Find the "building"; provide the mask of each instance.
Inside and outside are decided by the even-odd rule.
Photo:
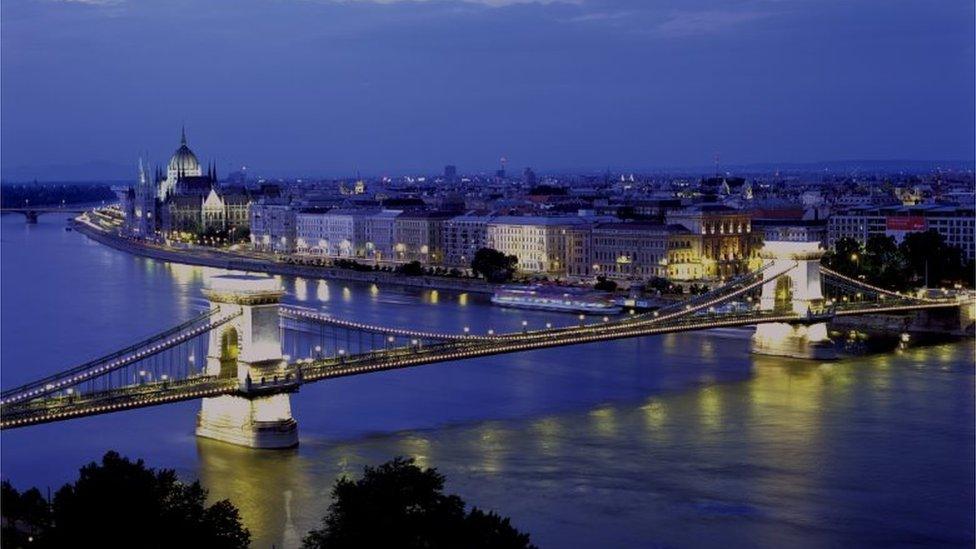
[[[139,179],[135,187],[126,196],[131,198],[131,204],[126,204],[126,228],[130,234],[152,239],[161,233],[167,235],[178,233],[226,233],[233,238],[235,231],[242,235],[249,227],[251,198],[244,188],[223,188],[218,183],[216,167],[212,165],[204,172],[196,156],[188,146],[185,131],[182,131],[180,145],[169,160],[165,172],[157,168],[153,176],[149,176],[141,159],[139,165]]]
[[[443,232],[443,224],[456,214],[445,212],[408,211],[396,216],[394,226],[394,256],[396,261],[401,262],[419,261],[427,265],[438,265],[442,263],[444,255],[442,238]]]
[[[188,146],[184,127],[181,133],[181,141],[180,146],[171,157],[167,166],[166,177],[159,182],[158,198],[164,202],[175,190],[177,185],[181,180],[188,181],[192,178],[203,176],[202,169],[197,157]]]
[[[444,253],[444,264],[448,266],[465,268],[469,267],[475,253],[488,245],[488,223],[493,217],[486,215],[467,214],[450,218],[444,222],[442,229],[443,233],[442,238]]]
[[[676,281],[691,281],[705,278],[704,265],[702,261],[701,244],[701,239],[683,225],[679,224],[672,224],[667,226],[668,233],[667,256],[667,278]]]
[[[864,245],[870,236],[885,233],[886,229],[886,217],[877,206],[861,206],[848,208],[833,213],[828,220],[827,235],[827,246],[832,249],[836,246],[837,241],[847,237]]]
[[[680,237],[682,244],[688,242],[687,253],[680,254],[689,261],[701,263],[699,269],[688,268],[687,271],[701,273],[697,278],[706,279],[721,279],[731,277],[748,271],[752,254],[750,237],[751,229],[751,218],[748,212],[734,209],[726,206],[705,204],[667,213],[666,220],[669,225],[680,225],[689,231],[689,235]]]
[[[445,165],[443,174],[445,180],[449,182],[455,182],[457,179],[457,167],[454,165]]]
[[[947,244],[961,248],[964,257],[970,260],[976,259],[976,214],[973,207],[931,204],[924,205],[866,206],[848,208],[832,215],[827,224],[827,245],[832,248],[836,246],[837,241],[843,238],[850,238],[865,246],[870,237],[876,235],[892,236],[897,242],[901,242],[908,233],[934,230],[944,237]]]
[[[291,253],[295,251],[297,246],[297,228],[296,224],[297,212],[291,205],[284,201],[271,199],[266,199],[251,205],[250,213],[250,238],[253,249],[260,251],[283,253]]]
[[[591,224],[585,224],[568,226],[565,231],[566,267],[566,275],[571,278],[578,279],[586,279],[594,275],[592,256],[592,241]]]
[[[667,276],[669,232],[666,225],[660,223],[644,222],[613,222],[596,224],[591,230],[591,257],[593,274],[616,279],[631,279],[636,280]]]
[[[396,232],[396,218],[404,212],[401,210],[386,209],[365,217],[364,222],[366,257],[378,262],[395,260]]]
[[[331,257],[346,258],[364,257],[366,245],[366,217],[374,211],[347,208],[345,209],[334,209],[322,212],[318,210],[304,210],[296,215],[296,249],[302,253],[312,253]]]
[[[490,247],[518,258],[517,269],[523,272],[559,276],[567,274],[567,264],[570,258],[567,246],[567,233],[574,227],[589,226],[589,221],[580,217],[542,217],[520,216],[500,216],[493,219],[487,226],[487,240]]]
[[[129,233],[144,238],[153,237],[158,229],[159,217],[159,210],[157,196],[157,186],[147,172],[141,158],[139,162],[138,182],[134,189],[128,194],[132,196],[132,205],[126,208],[126,221],[125,225]]]
[[[761,249],[765,241],[798,242],[819,242],[822,246],[826,246],[827,238],[827,220],[811,219],[752,219],[752,238],[754,250]]]

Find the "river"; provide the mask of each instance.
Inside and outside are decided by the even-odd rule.
[[[541,547],[674,547],[974,545],[976,443],[974,349],[970,341],[820,363],[750,356],[747,333],[729,331],[652,337],[517,354],[339,379],[304,387],[291,401],[301,434],[301,447],[291,451],[253,451],[194,438],[195,401],[2,432],[0,436],[0,474],[18,486],[56,487],[76,477],[78,467],[113,449],[157,467],[175,468],[183,479],[200,479],[213,499],[229,498],[240,509],[257,547],[295,547],[325,513],[333,480],[402,454],[447,475],[447,488],[472,504],[507,515]],[[0,215],[0,382],[5,388],[73,365],[185,320],[205,304],[200,292],[205,276],[218,271],[131,257],[64,230],[65,216],[51,214],[29,227],[21,215]],[[575,322],[570,316],[494,308],[481,296],[285,277],[288,302],[357,321],[446,331],[518,329],[523,319],[534,325]]]

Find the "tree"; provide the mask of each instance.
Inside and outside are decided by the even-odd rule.
[[[907,290],[906,263],[904,256],[899,250],[894,238],[886,235],[872,235],[868,240],[864,251],[862,263],[865,276],[873,284],[892,290]]]
[[[420,276],[424,274],[424,269],[422,265],[419,261],[412,261],[403,265],[399,265],[395,271],[406,276]]]
[[[609,280],[604,276],[598,276],[597,281],[594,286],[594,289],[599,291],[612,292],[617,289],[618,285],[615,281]]]
[[[30,535],[37,547],[188,547],[238,548],[248,547],[251,535],[242,525],[237,509],[226,499],[207,507],[205,501],[207,493],[197,481],[190,484],[179,483],[173,470],[166,469],[156,470],[146,467],[142,460],[133,462],[115,452],[107,452],[100,464],[93,462],[81,468],[78,480],[59,489],[49,507],[45,502],[40,512],[40,495],[36,488],[20,494],[7,483],[3,484],[4,547],[18,547],[18,540]]]
[[[471,265],[472,271],[482,276],[486,279],[492,282],[504,282],[511,279],[518,263],[518,258],[513,255],[507,255],[497,250],[489,248],[480,248],[475,254],[472,260]]]
[[[37,488],[32,488],[21,494],[7,481],[3,481],[0,487],[0,510],[2,510],[3,524],[0,530],[0,539],[3,547],[22,547],[27,546],[31,539],[37,538],[49,529],[51,524],[51,514],[49,506]]]
[[[822,261],[830,268],[848,276],[855,277],[858,275],[859,264],[863,251],[861,245],[855,240],[849,237],[845,237],[840,239],[835,243],[834,250],[826,253]]]
[[[413,459],[397,458],[378,467],[365,467],[363,478],[354,481],[344,477],[336,481],[332,490],[333,501],[320,529],[311,531],[304,540],[304,549],[377,547],[418,548],[432,549],[464,547],[471,548],[532,548],[528,534],[521,533],[510,525],[510,521],[492,512],[486,513],[476,508],[466,513],[464,500],[455,495],[446,495],[442,492],[445,478],[432,468],[423,469],[414,464]]]
[[[667,293],[671,290],[672,284],[667,278],[660,277],[654,276],[649,280],[648,285],[649,288],[663,294]]]
[[[908,233],[898,248],[906,261],[909,275],[919,285],[927,285],[933,287],[945,281],[953,282],[964,281],[971,284],[972,276],[971,266],[965,261],[961,251],[958,247],[947,245],[943,236],[933,229],[924,232]]]

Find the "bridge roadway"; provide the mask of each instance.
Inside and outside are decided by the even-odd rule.
[[[632,317],[597,324],[505,334],[490,338],[472,337],[425,345],[420,344],[339,357],[301,360],[290,363],[288,378],[252,382],[244,385],[238,379],[199,375],[180,380],[158,381],[87,394],[62,395],[7,405],[0,419],[0,430],[220,395],[255,395],[296,391],[300,385],[328,379],[472,358],[636,337],[774,322],[794,323],[823,322],[832,315],[845,316],[956,307],[961,303],[955,300],[921,303],[906,299],[875,304],[846,303],[819,314],[802,315],[769,311],[752,311],[736,313],[702,313],[671,317],[648,318]]]
[[[88,211],[84,208],[78,207],[38,206],[40,207],[10,207],[0,208],[0,214],[9,213],[24,213],[24,214],[32,212],[41,213],[74,213],[79,214]]]

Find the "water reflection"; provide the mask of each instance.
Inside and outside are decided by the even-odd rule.
[[[336,448],[315,447],[311,462],[335,464],[315,472],[321,477],[308,479],[313,486],[327,485],[343,471],[357,476],[363,465],[383,461],[395,455],[413,455],[421,465],[437,467],[459,493],[474,494],[478,506],[506,511],[517,525],[527,525],[537,543],[548,546],[587,546],[618,545],[620,527],[635,540],[657,540],[680,546],[727,537],[732,545],[769,538],[787,544],[807,542],[812,531],[823,545],[851,539],[868,539],[884,530],[884,540],[908,536],[921,520],[902,522],[904,514],[891,506],[906,505],[915,512],[923,512],[900,495],[907,489],[919,494],[940,493],[947,469],[959,474],[956,481],[966,478],[966,456],[972,455],[972,425],[964,426],[969,438],[945,439],[943,449],[963,450],[954,456],[940,452],[933,465],[944,468],[919,474],[914,458],[904,455],[905,433],[898,432],[897,406],[865,403],[864,398],[912,400],[902,392],[890,391],[914,371],[899,356],[822,364],[757,357],[749,380],[707,385],[688,391],[660,394],[635,404],[602,405],[589,411],[502,422],[495,421],[423,432],[408,432],[343,442]],[[973,522],[953,504],[971,510],[972,482],[967,481],[947,500],[934,505],[962,525]],[[580,493],[586,493],[588,510],[611,509],[610,532],[598,533],[592,529],[592,515],[577,504]],[[884,428],[896,430],[881,440],[874,435],[879,413],[891,423]],[[540,497],[560,518],[538,523]],[[913,471],[911,486],[890,482],[891,477]],[[739,515],[750,517],[747,525],[714,519]],[[855,478],[861,495],[853,500],[846,493]],[[307,501],[319,509],[310,516],[323,514],[328,501]],[[230,477],[208,475],[209,482],[235,483]],[[302,469],[290,455],[282,467]],[[331,461],[327,456],[340,451],[346,458]]]
[[[188,479],[199,477],[215,498],[230,498],[242,511],[258,547],[294,546],[325,514],[334,480],[404,454],[445,473],[450,491],[483,508],[500,511],[530,533],[539,547],[757,546],[973,545],[974,517],[974,352],[970,342],[820,364],[747,355],[748,340],[697,334],[674,335],[542,351],[336,380],[304,388],[292,398],[303,439],[298,452],[254,452],[190,437],[198,403],[184,403],[2,433],[3,474],[21,485],[56,486],[76,476],[78,466],[112,448],[162,467],[175,467]],[[44,223],[30,230],[30,246],[11,236],[23,233],[22,220],[18,224],[2,248],[4,384],[25,381],[64,367],[67,357],[95,356],[187,319],[204,300],[199,292],[206,270],[130,258],[55,227],[42,242]],[[436,312],[422,290],[347,284],[351,296],[331,302],[327,280],[305,280],[309,303],[339,317],[378,324],[454,331],[519,330],[522,318],[531,326],[576,324],[575,317],[494,308],[479,294],[439,292]],[[327,338],[324,352],[333,353],[342,342]],[[300,283],[284,278],[300,294]]]
[[[234,503],[240,511],[243,522],[251,530],[255,540],[277,540],[278,545],[293,547],[300,545],[301,539],[310,527],[304,524],[299,529],[295,522],[297,505],[305,506],[311,503],[311,479],[305,475],[305,466],[296,450],[276,451],[255,451],[220,442],[204,439],[197,439],[198,473],[200,481],[210,492],[210,496],[213,501],[228,499]]]
[[[308,283],[306,279],[300,277],[295,279],[295,289],[294,293],[296,300],[304,302],[308,300]]]
[[[316,298],[322,303],[326,303],[330,301],[330,296],[329,287],[328,283],[324,280],[319,280],[317,286],[316,294]]]

